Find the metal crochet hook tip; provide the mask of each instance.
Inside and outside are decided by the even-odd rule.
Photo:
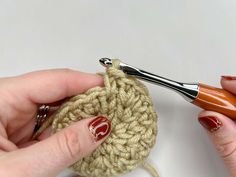
[[[123,71],[125,73],[129,75],[132,75],[137,76],[137,75],[141,70],[138,69],[134,67],[124,63],[120,61],[119,65],[119,69]],[[108,67],[112,67],[113,63],[113,59],[107,58],[103,58],[99,59],[100,64],[105,67],[107,68]]]
[[[103,67],[108,67],[112,66],[112,60],[108,58],[101,58],[99,61],[101,65],[105,66]]]

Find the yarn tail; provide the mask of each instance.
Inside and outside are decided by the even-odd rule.
[[[144,169],[145,169],[154,177],[160,177],[157,171],[154,166],[149,163],[150,162],[144,161],[143,161],[142,165]]]

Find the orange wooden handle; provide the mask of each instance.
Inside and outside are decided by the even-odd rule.
[[[227,91],[222,89],[213,87],[203,84],[199,84],[199,92],[197,97],[192,103],[204,109],[218,112],[223,114],[231,118],[236,120],[236,98],[234,95]]]

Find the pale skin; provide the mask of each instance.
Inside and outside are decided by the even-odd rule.
[[[231,119],[221,114],[215,112],[209,111],[204,111],[199,114],[199,117],[209,116],[213,116],[217,118],[221,123],[222,121],[222,126],[216,131],[212,132],[208,131],[206,131],[217,150],[221,158],[222,158],[231,177],[236,177],[236,126],[235,122]],[[228,80],[222,77],[221,82],[222,88],[232,93],[236,96],[236,80]]]
[[[92,118],[85,119],[76,123],[69,127],[51,136],[50,129],[45,132],[36,140],[31,140],[35,123],[35,118],[39,104],[53,103],[83,92],[94,86],[103,86],[103,80],[100,76],[92,74],[86,74],[81,72],[63,69],[41,71],[25,74],[20,76],[5,78],[0,78],[0,176],[9,177],[23,177],[27,176],[34,177],[54,177],[60,173],[63,169],[77,161],[90,153],[99,146],[104,139],[97,142],[94,141],[87,127],[88,123]],[[213,115],[219,119],[224,124],[221,128],[215,132],[208,132],[209,135],[226,165],[231,176],[236,177],[236,125],[232,120],[221,114],[209,111],[202,111],[199,116]],[[224,89],[236,94],[236,81],[230,81],[222,80],[221,82]]]
[[[65,69],[59,69],[57,70],[39,71],[15,77],[5,78],[0,78],[0,176],[9,177],[23,177],[27,176],[34,177],[54,177],[65,168],[80,159],[92,152],[103,140],[95,142],[88,129],[88,124],[92,118],[85,119],[71,126],[52,136],[50,136],[50,131],[49,129],[45,132],[36,140],[32,141],[31,138],[35,124],[35,117],[38,109],[38,105],[45,103],[53,103],[68,97],[84,92],[90,88],[96,86],[103,86],[103,80],[100,76],[92,74],[88,74],[76,71]]]

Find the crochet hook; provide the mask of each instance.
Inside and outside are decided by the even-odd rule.
[[[199,83],[185,83],[179,82],[162,77],[148,72],[129,65],[122,62],[121,61],[118,68],[128,75],[131,75],[142,80],[150,82],[170,89],[175,91],[181,95],[189,102],[204,109],[218,112],[223,114],[231,118],[236,120],[236,97],[232,94],[224,89],[218,88],[213,87],[205,84]],[[112,66],[112,59],[106,58],[101,58],[99,61],[103,66],[108,67]]]

